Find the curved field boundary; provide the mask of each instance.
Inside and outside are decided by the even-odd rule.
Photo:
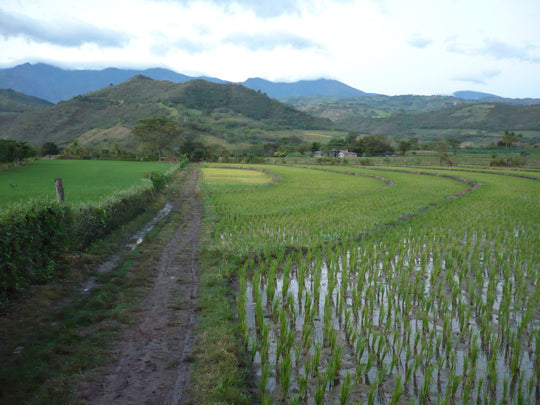
[[[540,180],[540,177],[524,174],[516,173],[512,173],[504,171],[484,170],[466,168],[456,167],[452,168],[454,169],[446,168],[424,168],[424,170],[444,171],[448,171],[450,172],[455,171],[471,173],[486,174],[499,175],[504,176],[521,178],[533,180]],[[367,169],[384,170],[409,171],[406,169],[389,169],[375,168],[371,168],[361,167]],[[411,171],[417,171],[417,169],[411,167]],[[359,168],[361,166],[354,166]]]
[[[416,192],[415,183],[412,174],[421,174],[402,170],[401,189],[408,190],[416,196],[406,203],[394,204],[395,192],[371,200],[369,196],[379,195],[379,191],[390,189],[397,185],[396,180],[375,174],[356,172],[343,168],[336,170],[326,167],[299,166],[295,169],[313,173],[313,179],[318,177],[314,170],[339,175],[360,176],[385,183],[382,187],[371,183],[372,189],[353,192],[340,191],[328,192],[322,184],[320,190],[328,195],[318,196],[317,201],[299,205],[303,201],[295,201],[293,206],[289,207],[276,201],[278,211],[274,208],[269,212],[267,207],[260,206],[254,213],[250,207],[247,211],[236,208],[227,219],[233,223],[229,229],[225,222],[218,225],[219,233],[224,243],[229,243],[238,238],[249,245],[266,242],[272,239],[274,243],[292,245],[308,243],[325,243],[333,241],[355,240],[360,236],[409,220],[446,200],[452,200],[479,187],[474,181],[456,176],[438,175],[426,172],[425,175],[466,184],[470,188],[464,189],[455,183],[448,189],[437,185],[437,181],[429,181]],[[332,202],[338,203],[337,209],[332,209],[327,213],[320,211],[312,211],[315,207]],[[366,195],[365,202],[353,203],[355,195]],[[303,215],[296,221],[291,222],[290,215]],[[319,216],[315,221],[305,220],[306,216]],[[371,209],[377,209],[378,214],[370,215]],[[294,166],[283,166],[287,170],[295,170]],[[426,191],[431,196],[424,198],[422,190]],[[348,180],[349,187],[354,187],[354,181]],[[267,198],[279,198],[279,194],[275,194]],[[426,187],[431,182],[436,188]],[[343,213],[344,217],[339,213],[341,209]],[[379,208],[384,208],[384,213]],[[269,172],[275,172],[269,168]],[[285,193],[291,193],[290,189]],[[226,197],[227,200],[234,197]],[[304,242],[299,242],[305,238]]]
[[[460,182],[470,186],[470,188],[465,189],[446,197],[448,200],[452,200],[464,195],[474,190],[481,188],[482,184],[463,177],[454,176],[438,173],[434,173],[419,171],[413,171],[394,169],[367,168],[363,167],[362,169],[396,172],[409,174],[430,176],[446,178]],[[396,220],[379,226],[374,229],[359,233],[359,239],[361,239],[365,236],[379,231],[383,231],[389,228],[412,219],[426,212],[430,209],[439,205],[435,203],[430,203],[429,205],[419,208],[416,212],[398,217]],[[363,173],[345,172],[324,168],[312,168],[315,170],[319,170],[336,173],[342,173],[348,175],[354,175],[372,177],[385,182],[388,185],[379,189],[385,189],[394,185],[394,182],[381,176],[367,174]]]

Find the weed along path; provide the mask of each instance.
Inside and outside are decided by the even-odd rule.
[[[154,273],[149,290],[142,298],[135,314],[134,321],[116,343],[113,352],[113,359],[98,376],[79,391],[82,397],[91,404],[176,404],[184,400],[184,394],[190,379],[191,367],[189,360],[194,343],[195,311],[198,297],[199,281],[197,261],[197,254],[200,226],[203,213],[203,204],[197,197],[198,170],[195,166],[186,168],[186,180],[182,190],[176,191],[177,199],[173,201],[174,207],[156,236],[157,242],[140,245],[144,256],[148,255],[150,259],[134,265],[149,265],[148,271]]]

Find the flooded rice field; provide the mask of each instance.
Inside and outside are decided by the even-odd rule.
[[[397,245],[389,246],[381,241],[366,241],[352,251],[348,245],[332,253],[316,251],[270,260],[262,264],[245,266],[240,279],[239,316],[246,345],[251,352],[263,400],[310,403],[340,403],[362,401],[373,403],[425,402],[432,401],[495,402],[521,400],[531,404],[539,399],[540,320],[536,300],[529,297],[537,280],[532,278],[538,271],[517,273],[512,270],[512,258],[494,251],[485,235],[475,235],[470,239],[464,236],[460,244],[468,249],[450,247],[447,251],[435,250],[436,241],[401,240]]]

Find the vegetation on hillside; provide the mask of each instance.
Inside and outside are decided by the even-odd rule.
[[[11,89],[0,89],[0,115],[11,114],[16,114],[28,111],[32,111],[53,105],[53,104],[45,100],[18,92]]]
[[[239,85],[229,84],[219,84],[198,80],[180,84],[164,81],[156,81],[143,76],[137,76],[125,82],[77,97],[36,112],[21,114],[9,121],[0,122],[0,132],[2,137],[18,140],[26,140],[33,144],[40,144],[48,141],[63,146],[80,136],[97,128],[105,130],[116,127],[133,127],[141,119],[158,115],[168,116],[179,121],[197,135],[208,134],[223,139],[230,134],[235,135],[241,127],[251,127],[259,130],[282,129],[302,129],[329,128],[333,125],[329,119],[317,118],[271,99],[265,95]]]
[[[531,133],[523,141],[531,145],[540,143],[540,124],[537,119],[540,114],[540,104],[523,106],[499,102],[480,103],[443,96],[368,96],[354,99],[304,98],[287,100],[294,106],[313,115],[332,119],[336,127],[363,133],[383,134],[393,136],[417,136],[424,140],[439,140],[447,136],[454,136],[463,141],[470,141],[476,144],[486,145],[493,142],[493,134],[508,130]]]
[[[362,97],[346,99],[316,96],[287,99],[290,105],[282,104],[260,92],[235,84],[218,84],[202,80],[193,80],[182,84],[154,80],[144,76],[136,76],[126,82],[76,97],[71,100],[30,112],[0,116],[0,137],[27,142],[35,146],[50,142],[63,147],[67,156],[84,158],[157,158],[160,153],[148,154],[149,148],[133,136],[132,130],[142,120],[160,116],[174,121],[183,129],[182,142],[168,144],[169,154],[184,155],[193,161],[242,159],[251,161],[266,157],[303,156],[319,149],[345,148],[366,156],[385,154],[437,147],[443,142],[448,143],[448,148],[469,147],[495,148],[503,146],[508,150],[510,143],[501,144],[504,130],[522,135],[511,147],[535,148],[540,142],[540,129],[538,121],[540,105],[525,106],[464,100],[448,96],[402,96],[366,95]],[[318,132],[340,128],[341,132],[326,136],[313,137],[314,129]],[[385,147],[375,147],[365,142],[384,139]],[[356,144],[346,139],[354,135],[357,140]]]

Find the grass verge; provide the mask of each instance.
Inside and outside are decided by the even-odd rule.
[[[198,309],[199,325],[197,331],[196,347],[193,355],[195,363],[191,386],[189,390],[190,404],[207,404],[211,403],[230,404],[247,404],[253,402],[253,388],[250,383],[251,379],[248,357],[241,342],[235,304],[235,290],[236,270],[244,259],[239,256],[228,256],[218,250],[213,242],[214,226],[217,222],[217,214],[210,200],[205,200],[205,215],[201,228],[201,237],[199,255],[199,266],[201,274]]]

